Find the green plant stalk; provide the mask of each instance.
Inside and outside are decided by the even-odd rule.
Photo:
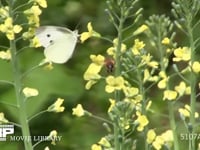
[[[191,72],[190,81],[191,92],[190,99],[191,114],[190,115],[190,123],[192,127],[192,131],[189,133],[194,134],[195,132],[195,112],[196,108],[195,110],[196,102],[196,87],[197,81],[196,76],[194,72]],[[188,21],[188,23],[187,27],[189,40],[190,44],[191,52],[191,63],[192,65],[195,60],[195,47],[194,43],[193,34],[192,30],[191,21]],[[192,142],[190,143],[191,147],[188,149],[191,150],[195,150],[195,138],[193,138],[188,142]]]
[[[19,119],[22,131],[22,135],[25,136],[30,137],[30,132],[28,122],[26,111],[26,106],[23,95],[22,94],[22,87],[21,78],[20,69],[18,63],[18,61],[16,55],[16,45],[14,40],[11,40],[10,43],[11,57],[12,57],[11,61],[12,65],[14,80],[14,85],[16,97],[17,103],[19,110]],[[24,142],[25,150],[33,150],[32,146],[32,142],[28,140],[24,140]]]
[[[174,142],[174,150],[179,150],[179,145],[177,133],[176,128],[176,123],[174,115],[174,107],[173,103],[169,102],[168,101],[168,106],[169,118],[170,126],[172,130],[173,134]],[[158,27],[160,27],[162,25],[157,25],[159,26],[157,27],[158,29],[157,28],[158,32],[158,49],[160,53],[160,58],[161,70],[165,72],[166,68],[165,69],[165,65],[163,61],[164,56],[163,51],[164,51],[161,44],[162,39],[161,38],[161,29],[159,28]],[[160,24],[161,22],[158,23]]]
[[[121,16],[118,29],[118,42],[116,52],[116,58],[115,62],[116,60],[115,72],[115,76],[117,76],[121,75],[121,65],[120,58],[121,52],[122,36],[123,28],[124,18],[122,14]],[[119,132],[118,122],[116,120],[114,123],[114,138],[115,150],[123,150],[122,143],[120,143],[119,138],[120,133]],[[120,91],[115,91],[115,99],[118,103],[120,100]]]
[[[174,145],[174,150],[179,150],[179,145],[177,133],[176,129],[176,125],[174,113],[174,103],[172,102],[168,102],[168,109],[169,113],[170,125],[173,133]]]

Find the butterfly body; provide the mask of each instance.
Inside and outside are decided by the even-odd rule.
[[[67,62],[71,57],[75,48],[77,41],[78,37],[78,33],[77,30],[73,31],[72,31],[67,28],[54,26],[42,26],[37,29],[36,30],[36,36],[39,40],[42,46],[45,47],[44,54],[46,58],[54,63],[58,63],[61,64]]]

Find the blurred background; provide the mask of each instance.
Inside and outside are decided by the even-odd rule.
[[[59,136],[62,136],[62,140],[58,142],[56,146],[51,145],[50,142],[43,142],[34,149],[39,150],[43,150],[45,146],[49,146],[50,150],[89,150],[91,145],[97,142],[103,136],[107,134],[100,121],[85,117],[79,118],[72,116],[72,108],[81,103],[86,110],[103,117],[107,117],[107,110],[109,106],[108,96],[104,91],[104,83],[100,82],[88,91],[84,87],[86,82],[83,79],[84,72],[90,63],[89,54],[105,54],[107,48],[111,46],[109,43],[94,39],[90,39],[83,44],[78,43],[72,58],[64,65],[54,64],[54,69],[50,71],[41,68],[33,71],[24,81],[24,86],[26,86],[39,89],[39,96],[31,98],[27,101],[28,113],[31,116],[39,111],[44,110],[50,105],[59,97],[65,99],[64,103],[65,109],[64,113],[45,113],[30,122],[30,127],[32,135],[48,135],[51,130],[57,130]],[[47,0],[48,4],[47,8],[43,9],[43,13],[40,18],[41,25],[54,25],[66,27],[72,30],[78,29],[80,33],[87,31],[87,24],[90,20],[93,26],[96,31],[107,37],[115,38],[116,32],[112,25],[108,20],[108,16],[105,12],[106,5],[105,0]],[[145,19],[146,19],[153,14],[164,14],[171,16],[170,10],[171,8],[171,0],[140,0],[138,7],[144,7],[143,17],[140,23],[143,24]],[[21,71],[23,72],[39,63],[44,57],[43,52],[43,48],[37,49],[28,49],[20,54]],[[6,101],[11,103],[15,103],[15,96],[12,87],[5,84],[0,83],[0,101]],[[0,60],[0,80],[13,80],[12,69],[9,62]],[[18,113],[16,109],[12,107],[0,104],[0,112],[4,112],[5,116],[9,121],[18,122]],[[23,142],[0,142],[0,150],[23,150]],[[157,100],[157,104],[154,107],[156,111],[163,111],[161,106],[164,105],[159,99],[160,95],[159,93],[153,93]],[[152,120],[152,126],[168,125],[168,120],[162,120],[158,123],[156,116]],[[20,135],[21,131],[15,126],[15,135]],[[6,43],[6,39],[1,36],[0,44]],[[24,0],[18,2],[24,4]]]

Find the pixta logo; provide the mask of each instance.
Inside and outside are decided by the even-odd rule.
[[[0,125],[0,141],[6,141],[6,136],[9,134],[13,134],[14,132],[14,125]]]

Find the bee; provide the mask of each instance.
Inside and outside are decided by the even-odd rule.
[[[112,73],[113,72],[115,67],[115,63],[114,59],[110,58],[106,58],[104,62],[106,69],[107,73]]]

